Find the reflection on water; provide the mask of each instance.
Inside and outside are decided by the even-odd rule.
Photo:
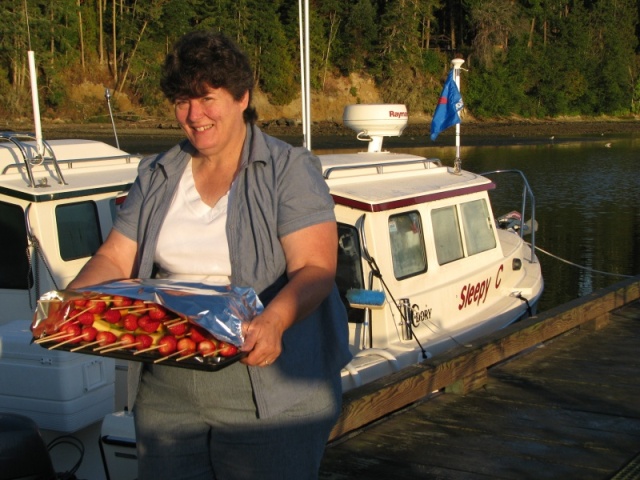
[[[622,277],[605,275],[596,271],[628,275],[640,275],[640,177],[638,173],[640,138],[624,137],[572,143],[539,142],[535,144],[508,146],[475,146],[462,148],[463,168],[476,172],[482,172],[503,169],[517,169],[524,172],[535,195],[538,230],[536,236],[536,245],[557,257],[593,270],[580,269],[538,251],[545,279],[545,290],[539,307],[542,311],[620,281]],[[176,134],[163,138],[121,137],[120,143],[123,148],[132,152],[151,153],[165,150],[177,142]],[[443,159],[443,164],[453,166],[455,147],[402,147],[393,150]],[[498,176],[498,190],[505,190],[511,195],[520,196],[521,184],[517,183],[512,186]],[[506,213],[513,206],[492,193],[495,215]],[[316,150],[318,154],[361,151],[366,150],[366,145],[354,141],[353,148],[334,150],[324,148]],[[315,145],[332,144],[324,139]],[[345,145],[344,138],[335,144]]]

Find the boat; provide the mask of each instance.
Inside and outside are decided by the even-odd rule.
[[[399,134],[406,125],[405,105],[352,105],[345,108],[344,123],[357,131],[359,137],[372,137],[367,152],[321,156],[324,175],[334,199],[339,232],[339,253],[337,283],[349,309],[350,347],[355,358],[343,371],[343,390],[348,390],[461,345],[466,345],[480,337],[533,314],[543,290],[542,274],[532,243],[525,241],[525,234],[535,233],[523,216],[512,211],[500,218],[493,215],[489,194],[497,185],[486,176],[443,165],[439,159],[383,151],[380,137],[395,131]],[[534,197],[524,175],[516,171],[502,171],[493,174],[520,176],[524,198],[535,209]]]
[[[339,238],[336,282],[348,312],[349,344],[354,359],[342,371],[342,385],[345,392],[455,348],[469,345],[483,336],[534,314],[544,286],[540,265],[535,254],[535,198],[524,175],[516,170],[476,173],[442,163],[439,159],[386,151],[383,147],[384,138],[401,135],[408,122],[408,111],[403,104],[346,106],[343,122],[368,144],[364,152],[319,155],[325,180],[334,199]],[[0,411],[33,417],[44,439],[55,444],[54,467],[73,470],[77,478],[125,480],[136,477],[135,437],[131,413],[126,410],[126,361],[47,349],[29,343],[29,330],[36,301],[42,293],[64,287],[97,249],[110,230],[116,210],[134,180],[139,157],[102,142],[74,139],[44,141],[38,134],[5,132],[0,135],[0,222],[3,232],[0,295],[0,383],[13,386],[0,394]],[[490,194],[498,186],[492,177],[514,176],[522,188],[505,215],[494,215]],[[56,441],[70,435],[83,445],[62,453]],[[78,391],[72,399],[67,392]]]

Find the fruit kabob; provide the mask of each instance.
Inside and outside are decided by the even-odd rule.
[[[238,353],[238,348],[234,345],[216,338],[207,330],[192,322],[183,315],[176,314],[156,303],[131,298],[119,295],[97,295],[88,297],[84,296],[63,301],[59,300],[50,300],[47,317],[41,322],[34,323],[32,327],[34,342],[53,349],[68,345],[71,351],[90,351],[94,353],[108,354],[112,352],[127,352],[132,354],[132,360],[137,355],[144,353],[157,353],[161,357],[154,359],[155,364],[173,358],[179,362],[198,355],[205,357],[232,357]]]

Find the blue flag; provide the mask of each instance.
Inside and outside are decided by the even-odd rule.
[[[460,92],[454,80],[453,76],[454,70],[452,69],[449,74],[445,83],[433,116],[431,126],[431,140],[435,141],[440,132],[456,124],[462,123],[458,112],[464,107]]]

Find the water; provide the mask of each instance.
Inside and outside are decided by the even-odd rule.
[[[535,195],[538,230],[536,234],[536,245],[554,256],[538,251],[545,282],[545,292],[540,302],[540,312],[623,280],[624,277],[607,274],[640,275],[640,178],[638,174],[640,138],[622,137],[613,140],[575,142],[563,144],[546,142],[542,144],[510,146],[482,146],[462,148],[463,168],[476,172],[482,172],[501,169],[519,169],[525,174]],[[453,164],[445,160],[456,156],[451,147],[436,154],[447,164]],[[500,198],[492,199],[496,215],[506,213]],[[434,156],[428,149],[407,149],[406,151]],[[580,268],[561,261],[553,256],[584,267]],[[511,190],[519,196],[519,187]],[[499,175],[495,180],[502,183]]]
[[[463,168],[476,172],[482,172],[500,169],[519,169],[525,174],[535,195],[538,230],[536,234],[536,245],[554,256],[586,268],[579,268],[538,251],[545,281],[545,290],[538,309],[542,311],[623,280],[622,276],[613,276],[598,272],[626,275],[640,275],[640,183],[638,151],[640,147],[640,137],[621,136],[602,139],[586,138],[582,141],[563,142],[558,140],[539,139],[532,141],[524,141],[519,145],[491,145],[462,147]],[[149,153],[164,150],[175,143],[176,136],[161,138],[129,137],[120,138],[121,147],[129,151]],[[453,165],[454,147],[418,147],[408,144],[400,144],[390,139],[384,144],[388,148],[442,159],[446,165]],[[354,140],[334,137],[314,139],[314,147],[319,154],[337,151],[332,146],[337,145],[341,152],[362,150],[366,147]],[[519,196],[520,187],[510,186],[498,175],[499,189],[506,187]],[[493,199],[496,214],[507,213],[500,197]],[[299,138],[286,138],[294,144],[300,144]],[[429,144],[428,139],[420,140],[423,145]],[[484,142],[467,141],[467,145]]]

